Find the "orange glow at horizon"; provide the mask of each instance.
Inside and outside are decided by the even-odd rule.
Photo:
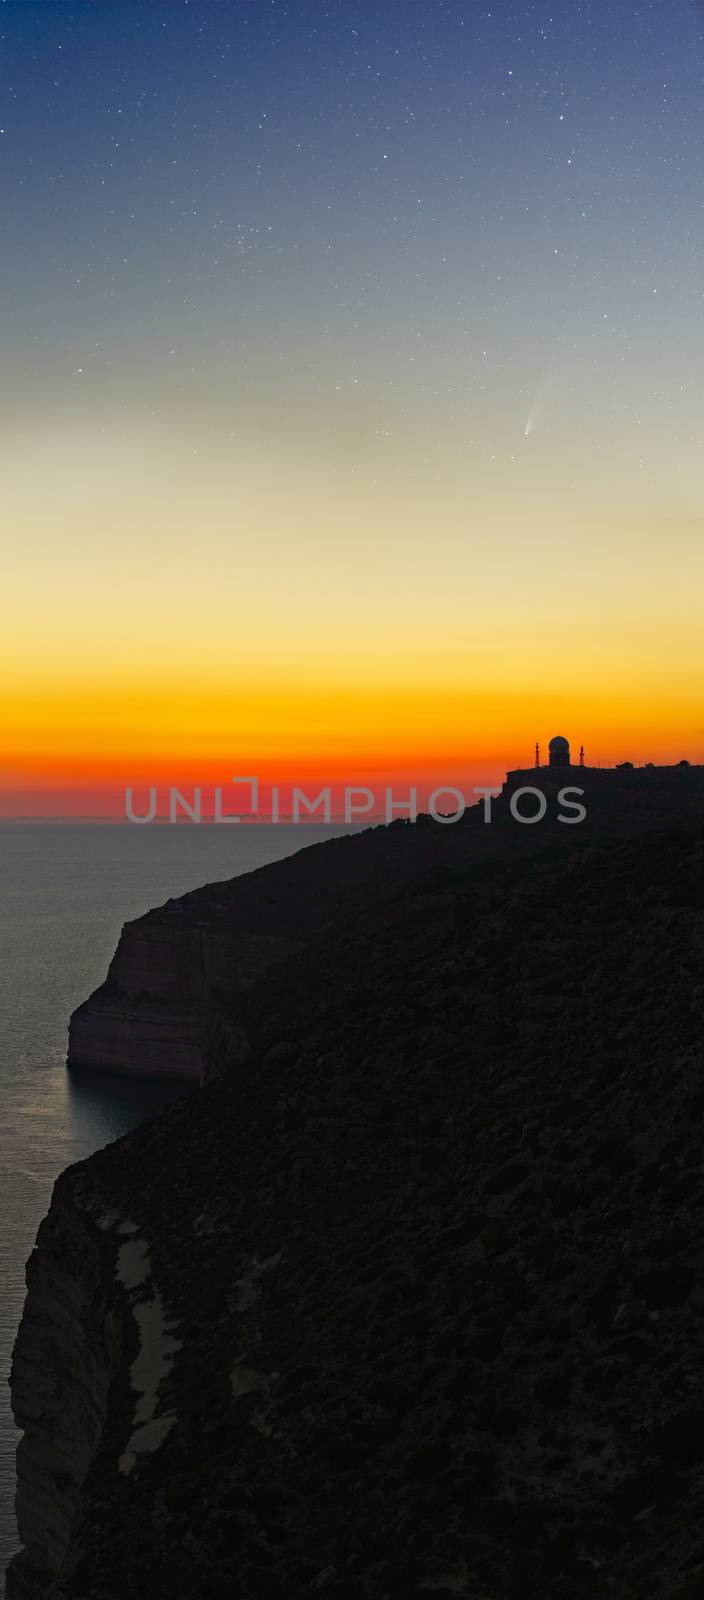
[[[40,432],[32,447],[10,433],[1,447],[6,517],[16,529],[5,570],[8,618],[0,639],[0,815],[77,805],[82,814],[112,808],[126,785],[227,782],[233,772],[256,772],[263,781],[364,781],[364,776],[500,782],[507,767],[532,764],[534,743],[562,731],[595,762],[704,760],[704,668],[692,608],[704,589],[704,547],[694,518],[627,502],[627,486],[589,485],[579,511],[573,508],[574,438],[569,433],[560,465],[534,451],[519,482],[488,482],[486,465],[470,475],[428,473],[409,453],[382,464],[362,456],[353,464],[315,461],[305,440],[277,448],[278,477],[268,473],[261,440],[233,461],[205,427],[198,454],[181,449],[184,419],[174,418],[173,438],[135,429],[99,446],[88,414],[66,424],[60,442]],[[81,448],[91,461],[90,477],[81,479]]]
[[[698,706],[680,705],[678,717],[672,718],[667,691],[653,692],[639,705],[573,692],[521,694],[397,685],[319,689],[306,682],[280,691],[252,687],[230,694],[207,688],[125,695],[116,688],[14,696],[3,704],[3,753],[0,759],[0,815],[123,815],[126,786],[142,799],[152,784],[160,790],[160,807],[169,787],[227,790],[234,775],[256,775],[262,785],[337,786],[359,783],[393,786],[396,792],[416,782],[428,790],[441,783],[455,784],[466,791],[477,783],[500,783],[507,768],[533,765],[536,737],[546,760],[548,737],[562,731],[571,739],[574,762],[583,743],[588,764],[608,765],[624,759],[670,762],[704,759]]]

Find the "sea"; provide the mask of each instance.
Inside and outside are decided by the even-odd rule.
[[[103,981],[123,923],[183,892],[246,872],[339,833],[354,831],[343,826],[246,825],[231,827],[162,824],[6,822],[0,828],[0,1586],[9,1558],[18,1547],[14,1514],[15,1451],[20,1436],[12,1418],[8,1385],[12,1351],[25,1297],[25,1267],[58,1174],[154,1115],[185,1091],[182,1086],[65,1071],[69,1013]]]

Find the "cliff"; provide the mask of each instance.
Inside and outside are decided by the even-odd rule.
[[[372,922],[376,906],[386,905],[394,860],[402,861],[404,874],[424,862],[431,872],[436,862],[424,829],[419,844],[411,828],[368,832],[361,855],[353,838],[333,840],[237,879],[204,887],[126,924],[104,983],[73,1013],[69,1025],[68,1067],[202,1083],[211,1069],[220,1070],[223,1037],[228,1036],[239,1061],[244,1059],[249,1048],[245,1025],[249,995],[267,993],[268,979],[278,966],[295,967],[295,957],[324,943],[338,918],[344,923],[352,914]]]
[[[200,1082],[205,1075],[213,1027],[228,1016],[235,1025],[237,997],[277,963],[294,955],[301,941],[229,928],[218,903],[204,903],[200,910],[210,912],[210,920],[190,921],[175,901],[166,907],[125,926],[104,984],[72,1014],[69,1026],[68,1065],[124,1074]]]
[[[28,1300],[15,1350],[13,1374],[13,1406],[18,1425],[27,1430],[18,1450],[18,1489],[16,1506],[19,1534],[32,1559],[19,1558],[13,1574],[13,1592],[28,1596],[43,1594],[43,1575],[61,1568],[80,1509],[81,1488],[105,1427],[109,1387],[118,1369],[121,1352],[120,1329],[105,1252],[86,1211],[77,1208],[70,1193],[64,1198],[59,1184],[55,1192],[50,1219],[44,1220],[27,1271]]]
[[[700,832],[689,825],[625,839],[586,833],[396,827],[325,845],[226,886],[212,886],[131,925],[108,981],[137,1004],[140,993],[206,1016],[209,1059],[204,1088],[60,1178],[32,1260],[12,1379],[15,1413],[25,1432],[18,1459],[20,1533],[26,1550],[9,1569],[8,1600],[114,1600],[135,1593],[178,1600],[329,1594],[333,1600],[418,1600],[427,1595],[507,1600],[607,1596],[691,1600],[704,1582],[700,1521],[704,1476],[704,1389],[697,1354],[704,1314],[702,1017],[704,904]],[[288,941],[259,971],[226,955],[227,936]]]
[[[668,816],[699,825],[703,805],[704,767],[633,769],[544,769],[509,772],[500,797],[492,803],[492,827],[485,827],[482,806],[471,808],[461,825],[431,827],[423,817],[414,829],[403,823],[367,832],[360,849],[353,838],[335,840],[240,878],[210,885],[164,905],[125,926],[104,983],[73,1013],[69,1025],[68,1066],[72,1068],[202,1083],[226,1061],[242,1063],[250,1049],[245,1025],[248,995],[280,967],[288,968],[303,951],[315,952],[337,923],[354,916],[371,926],[376,915],[384,919],[395,874],[405,882],[438,871],[463,872],[469,863],[513,859],[583,844],[586,839],[646,835]],[[512,819],[509,808],[516,789],[535,785],[545,793],[548,808],[545,821],[535,828]],[[588,813],[586,829],[556,826],[561,788],[582,788]],[[531,799],[521,802],[521,816],[530,815]]]

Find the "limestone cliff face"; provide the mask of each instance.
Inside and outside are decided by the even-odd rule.
[[[246,1034],[237,1020],[237,999],[271,967],[299,950],[300,942],[271,934],[248,933],[226,926],[219,908],[204,904],[197,922],[180,915],[179,903],[173,903],[124,927],[104,984],[72,1014],[69,1026],[68,1065],[133,1076],[203,1082],[213,1056],[212,1033],[222,1040],[222,1021],[227,1018],[237,1059],[242,1060],[247,1050]]]
[[[116,1247],[94,1221],[90,1210],[77,1205],[66,1183],[58,1182],[49,1215],[41,1225],[36,1246],[27,1268],[28,1297],[14,1353],[11,1382],[15,1417],[19,1427],[27,1430],[18,1448],[17,1522],[24,1551],[11,1565],[6,1590],[8,1600],[33,1600],[50,1592],[53,1579],[61,1569],[82,1510],[81,1491],[89,1467],[99,1449],[107,1413],[110,1387],[119,1367],[123,1349],[123,1311],[113,1278]]]

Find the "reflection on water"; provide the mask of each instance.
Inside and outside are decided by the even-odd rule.
[[[125,1125],[134,1126],[151,1118],[176,1099],[193,1092],[193,1086],[156,1081],[139,1081],[110,1074],[96,1074],[85,1068],[74,1069],[64,1075],[63,1081],[66,1087],[67,1115],[77,1140],[81,1138],[83,1129],[89,1124],[94,1130],[103,1129],[105,1136],[100,1143],[108,1143],[124,1131]]]

